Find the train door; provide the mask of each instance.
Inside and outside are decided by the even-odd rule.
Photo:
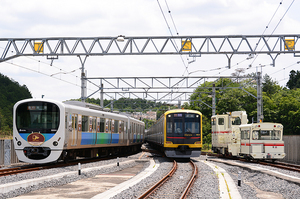
[[[106,119],[105,124],[105,133],[108,133],[110,135],[108,136],[107,137],[107,143],[111,143],[111,121],[112,123],[111,119]]]
[[[123,130],[125,130],[125,137],[127,145],[129,145],[129,139],[130,125],[130,120],[128,116],[128,121],[126,123],[125,128],[127,128]]]
[[[120,119],[119,124],[119,143],[125,143],[123,142],[124,140],[124,121],[121,121]]]
[[[70,134],[72,133],[72,129],[71,125],[72,125],[70,121],[68,120],[69,116],[68,112],[65,112],[65,135],[64,144],[67,145],[69,141]]]
[[[81,140],[82,130],[82,115],[78,115],[78,122],[77,133],[78,137],[77,140]]]
[[[76,114],[72,114],[72,144],[70,145],[74,146],[78,145],[77,144],[78,131],[77,131],[78,115]]]
[[[101,118],[97,117],[96,128],[96,142],[95,140],[96,144],[100,144],[100,139],[99,141],[100,137],[100,119]]]
[[[167,142],[171,142],[173,144],[182,144],[183,142],[184,131],[183,122],[183,114],[181,113],[177,114],[168,114],[167,117],[167,133],[166,140]]]
[[[97,117],[92,117],[92,145],[95,145],[97,141],[97,137],[96,128]]]
[[[244,154],[249,154],[250,150],[250,129],[246,128],[248,129],[241,129],[241,153]]]

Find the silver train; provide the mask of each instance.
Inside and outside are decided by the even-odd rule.
[[[139,150],[144,140],[145,125],[142,121],[123,115],[104,111],[98,106],[91,104],[75,101],[68,101],[63,103],[52,100],[42,99],[27,99],[18,102],[14,105],[13,116],[13,136],[15,151],[20,161],[24,162],[40,164],[54,162],[62,159],[66,160],[78,157],[91,157],[106,156],[112,154],[119,154]]]

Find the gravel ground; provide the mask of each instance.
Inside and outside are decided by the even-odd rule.
[[[0,193],[0,198],[9,198],[21,195],[41,188],[59,186],[57,185],[62,185],[79,180],[85,178],[89,178],[99,174],[109,173],[125,169],[125,168],[132,167],[138,164],[140,164],[136,162],[131,163],[114,167],[101,169],[86,173],[82,173],[82,175],[70,175],[62,179],[51,180],[46,183],[42,183],[36,186],[32,186],[25,189],[23,188],[17,189],[6,194]],[[20,181],[28,179],[32,179],[56,174],[71,171],[77,171],[79,166],[75,166],[71,166],[62,168],[58,168],[50,169],[46,170],[36,171],[9,176],[0,177],[0,185],[3,184]],[[108,160],[97,162],[85,164],[81,164],[81,169],[92,167],[95,167],[108,164],[117,163],[117,158],[112,160]],[[133,159],[138,159],[141,155],[141,153],[135,155],[122,158],[119,158],[119,162],[122,162]],[[149,162],[144,164],[144,169],[149,166]]]
[[[261,172],[256,172],[238,167],[216,162],[211,162],[214,164],[226,170],[236,184],[237,185],[238,179],[238,172],[241,171],[242,177],[242,181],[241,186],[237,186],[242,198],[259,198],[255,195],[262,192],[268,195],[272,193],[277,193],[277,197],[292,199],[300,199],[300,186],[278,178],[265,174],[259,173]],[[272,167],[268,166],[260,165],[256,166],[265,168],[277,171],[291,176],[300,177],[300,173]],[[244,163],[249,164],[255,165],[252,163]]]
[[[238,179],[238,172],[242,171],[242,182],[241,186],[237,186],[239,191],[242,197],[251,199],[262,198],[260,194],[263,193],[269,195],[277,192],[276,198],[299,198],[300,194],[300,186],[272,176],[225,164],[210,161],[214,164],[226,170],[236,184],[237,185]],[[200,162],[200,160],[205,160],[206,156],[202,156],[194,159],[198,167],[198,177],[195,182],[190,194],[187,198],[220,198],[219,193],[218,178],[212,169],[204,163]],[[174,163],[164,158],[158,157],[153,157],[156,163],[160,165],[156,171],[152,175],[114,197],[114,199],[125,198],[136,198],[148,189],[170,171]],[[0,198],[7,198],[16,196],[35,190],[46,187],[61,185],[85,178],[93,177],[98,174],[108,173],[120,170],[125,168],[134,166],[139,163],[131,163],[123,166],[89,172],[80,176],[76,175],[67,177],[63,179],[55,180],[24,189],[18,189],[7,194],[0,194]],[[3,184],[28,179],[36,178],[68,171],[77,171],[77,166],[70,166],[70,167],[50,169],[49,170],[37,171],[10,176],[0,177],[0,184]],[[116,163],[116,159],[93,163],[85,164],[80,168],[94,167],[107,164]],[[275,168],[271,169],[293,176],[300,177],[300,173]],[[120,163],[121,162],[132,159],[138,159],[142,153],[126,158],[119,158]],[[182,170],[178,174],[180,180],[180,176],[189,177],[184,175],[187,173],[183,167]],[[145,163],[144,169],[148,167],[150,163]],[[271,168],[272,167],[259,165],[259,167]]]
[[[156,171],[147,178],[143,180],[135,185],[131,187],[127,190],[125,190],[122,192],[114,196],[113,199],[117,199],[124,198],[137,198],[140,196],[152,186],[156,183],[164,176],[170,171],[173,166],[173,162],[170,162],[168,159],[159,157],[155,157],[154,159],[156,163],[160,165]]]

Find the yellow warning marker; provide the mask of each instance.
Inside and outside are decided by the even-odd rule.
[[[285,39],[285,50],[292,51],[296,50],[295,49],[295,43],[294,39]]]
[[[182,51],[191,51],[191,41],[189,40],[182,40]]]
[[[34,49],[36,53],[43,53],[43,43],[41,42],[35,42],[34,45]]]

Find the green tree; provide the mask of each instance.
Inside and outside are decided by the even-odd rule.
[[[289,81],[287,82],[287,86],[289,89],[300,88],[300,73],[297,69],[297,72],[293,70],[291,70],[290,73],[289,77]]]
[[[32,98],[31,94],[26,86],[24,85],[21,86],[20,84],[12,79],[10,79],[6,76],[0,74],[0,91],[1,89],[0,98],[0,131],[12,131],[13,117],[13,107],[16,102],[21,100],[23,99]]]
[[[278,84],[278,82],[272,80],[272,78],[268,75],[266,74],[263,78],[263,84],[262,82],[263,88],[262,86],[263,93],[264,91],[266,95],[270,96],[276,93],[280,90],[281,90],[281,88]]]

